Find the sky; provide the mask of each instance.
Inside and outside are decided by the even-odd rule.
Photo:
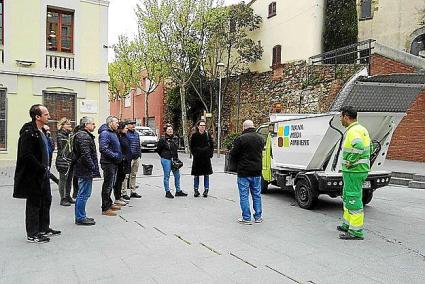
[[[110,3],[109,8],[109,17],[108,38],[109,46],[111,46],[117,42],[118,36],[122,34],[126,34],[132,37],[137,31],[137,27],[136,18],[134,12],[134,8],[136,7],[136,3],[139,3],[139,0],[109,0]],[[242,0],[225,0],[225,4],[232,4],[240,2]],[[109,61],[113,61],[113,50],[109,48]]]

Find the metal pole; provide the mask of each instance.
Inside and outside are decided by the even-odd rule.
[[[221,71],[219,68],[219,89],[218,106],[218,131],[217,148],[217,158],[220,158],[220,148],[221,130]]]

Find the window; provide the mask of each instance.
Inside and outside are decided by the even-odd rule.
[[[70,11],[66,11],[48,8],[47,13],[46,38],[46,49],[51,51],[55,51],[73,53],[73,32],[74,12]]]
[[[3,0],[0,0],[0,44],[3,45],[4,43],[4,13],[4,9]]]
[[[273,51],[272,64],[273,66],[281,64],[281,45],[275,45],[277,46],[273,47]]]
[[[268,9],[268,18],[272,17],[276,15],[276,2],[273,2],[269,4]]]
[[[4,89],[0,89],[0,150],[6,150],[7,148],[7,120],[6,105],[7,105],[6,90]]]
[[[372,0],[360,0],[360,19],[371,19],[372,17]]]
[[[61,118],[65,117],[71,120],[72,126],[75,127],[76,123],[76,94],[70,93],[65,93],[43,92],[43,103],[49,111],[51,119],[50,119],[48,124],[52,135],[53,141],[56,141],[57,123]]]

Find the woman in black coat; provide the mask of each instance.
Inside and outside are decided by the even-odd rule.
[[[197,197],[201,194],[198,192],[199,186],[199,176],[204,176],[204,189],[203,196],[206,197],[208,196],[209,186],[209,177],[213,172],[212,170],[211,159],[213,155],[214,144],[212,138],[206,130],[206,123],[203,119],[197,122],[195,132],[192,134],[190,142],[190,149],[193,156],[193,160],[191,173],[194,177],[194,196]]]
[[[132,159],[130,149],[130,143],[126,134],[128,133],[127,123],[123,122],[119,122],[118,129],[118,136],[121,148],[122,156],[123,158],[121,162],[118,166],[116,181],[114,187],[115,204],[122,206],[126,206],[127,202],[126,200],[122,198],[122,192],[127,190],[127,185],[126,178],[131,172],[131,161]]]

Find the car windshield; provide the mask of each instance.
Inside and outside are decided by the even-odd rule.
[[[137,129],[137,131],[141,134],[139,135],[146,136],[155,136],[155,134],[152,130],[148,129]]]

